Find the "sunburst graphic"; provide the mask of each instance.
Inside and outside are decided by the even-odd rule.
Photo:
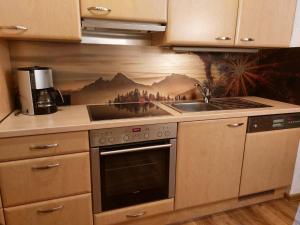
[[[259,84],[268,85],[269,83],[267,79],[261,74],[260,74],[258,70],[260,66],[258,66],[258,57],[256,54],[255,57],[247,55],[242,55],[236,56],[230,55],[226,55],[226,57],[220,62],[219,67],[220,74],[224,80],[224,83],[226,83],[225,96],[246,96],[249,94],[249,90],[255,88],[259,82]]]

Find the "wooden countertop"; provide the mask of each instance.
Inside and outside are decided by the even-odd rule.
[[[4,120],[0,125],[0,138],[23,136],[31,135],[66,132],[87,130],[118,127],[160,123],[177,122],[201,120],[217,119],[237,117],[255,116],[272,114],[291,113],[300,112],[300,106],[256,97],[245,97],[245,99],[273,106],[273,107],[253,109],[233,110],[225,110],[198,112],[186,113],[182,114],[160,103],[155,103],[172,114],[169,116],[164,116],[145,118],[111,120],[95,122],[90,121],[86,106],[82,105],[60,107],[58,112],[53,114],[37,116],[29,116],[20,114],[17,116],[13,113]]]

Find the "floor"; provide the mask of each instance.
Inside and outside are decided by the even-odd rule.
[[[300,225],[300,206],[299,202],[294,202],[282,199],[259,204],[257,205],[247,207],[213,215],[196,220],[193,220],[180,225]]]

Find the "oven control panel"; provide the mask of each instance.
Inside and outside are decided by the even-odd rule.
[[[135,126],[115,128],[102,129],[96,130],[92,130],[89,132],[90,142],[91,147],[107,146],[128,143],[141,142],[154,140],[165,139],[171,139],[177,137],[177,123],[164,123],[166,124],[143,125],[139,126]]]

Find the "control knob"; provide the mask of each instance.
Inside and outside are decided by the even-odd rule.
[[[170,134],[170,131],[165,131],[164,134],[167,138]]]
[[[100,144],[105,144],[106,143],[106,139],[104,138],[100,138],[99,140]]]
[[[157,137],[162,137],[162,135],[163,135],[161,131],[160,130],[157,134]]]
[[[108,142],[112,143],[114,140],[114,138],[113,137],[109,137],[108,140]]]
[[[125,142],[129,140],[129,135],[125,135],[123,138],[123,142],[124,140]]]

